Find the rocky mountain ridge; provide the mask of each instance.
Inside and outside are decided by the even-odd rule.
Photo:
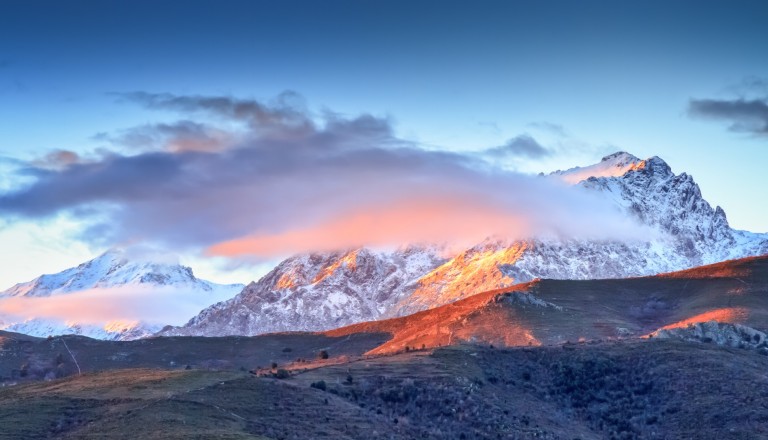
[[[388,252],[359,249],[343,252],[298,256],[286,260],[259,281],[251,284],[233,299],[209,307],[182,327],[166,329],[162,335],[248,335],[287,330],[323,330],[366,320],[401,316],[453,302],[480,292],[505,287],[539,278],[558,279],[594,279],[642,276],[675,271],[728,259],[768,253],[768,235],[730,229],[724,210],[713,207],[702,197],[700,189],[691,176],[685,173],[674,174],[668,164],[658,157],[643,160],[622,151],[602,158],[598,164],[553,173],[542,178],[559,178],[606,198],[620,210],[657,233],[631,241],[562,240],[555,238],[542,238],[520,241],[489,240],[445,259],[436,248],[412,246],[403,250]]]

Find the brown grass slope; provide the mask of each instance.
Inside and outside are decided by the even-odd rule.
[[[364,332],[391,334],[391,340],[369,352],[373,354],[390,353],[412,348],[444,346],[460,342],[482,342],[506,346],[558,344],[571,341],[643,336],[657,329],[713,320],[743,324],[763,330],[768,329],[768,256],[729,261],[671,274],[639,278],[579,281],[567,280],[540,280],[503,289],[478,294],[457,302],[400,318],[357,324],[324,333],[336,337]]]
[[[314,359],[322,349],[336,356],[358,356],[388,340],[387,334],[359,334],[337,337],[306,333],[294,333],[274,334],[252,337],[226,337],[216,338],[194,337],[166,337],[124,342],[101,341],[79,336],[67,336],[44,339],[6,332],[0,332],[0,385],[64,377],[83,372],[90,372],[130,368],[245,370],[260,366],[265,367],[273,362],[283,364],[300,359]]]

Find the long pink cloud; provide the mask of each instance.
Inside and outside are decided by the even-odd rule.
[[[93,289],[70,293],[54,295],[47,297],[18,297],[0,298],[0,321],[7,323],[18,322],[33,318],[43,318],[77,322],[87,324],[101,324],[111,321],[142,321],[159,324],[181,325],[205,307],[215,302],[227,299],[219,294],[190,293],[186,288],[166,288],[134,286]]]
[[[233,257],[251,256],[265,258],[309,251],[327,251],[364,246],[388,246],[406,243],[440,243],[453,246],[470,246],[490,237],[512,240],[524,239],[539,235],[562,235],[574,238],[630,239],[650,233],[603,202],[578,189],[565,187],[544,179],[534,183],[528,183],[529,193],[499,198],[494,195],[474,193],[433,196],[427,194],[415,195],[374,206],[365,203],[335,214],[321,222],[308,222],[300,226],[291,226],[279,231],[258,232],[214,244],[206,250],[209,255]]]

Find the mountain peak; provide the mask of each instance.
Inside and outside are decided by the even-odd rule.
[[[576,167],[563,171],[558,170],[552,174],[571,184],[575,184],[585,180],[591,177],[616,177],[621,176],[631,171],[645,168],[646,162],[633,155],[622,151],[603,157],[599,163],[582,167]]]
[[[642,160],[637,157],[624,151],[619,151],[606,156],[601,159],[601,162],[624,163],[637,163]]]

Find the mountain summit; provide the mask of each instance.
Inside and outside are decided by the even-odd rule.
[[[99,288],[107,288],[130,285],[165,286],[185,286],[202,291],[212,291],[217,285],[196,278],[189,267],[157,261],[146,255],[134,255],[123,249],[115,248],[107,251],[94,259],[58,273],[42,275],[30,281],[18,284],[0,293],[0,297],[9,296],[41,297]]]
[[[618,152],[605,157],[597,164],[555,172],[550,175],[582,187],[612,202],[620,210],[655,232],[631,242],[599,240],[539,238],[519,241],[489,240],[444,260],[435,249],[413,247],[390,253],[376,252],[366,249],[291,257],[233,299],[209,307],[182,327],[164,331],[168,335],[247,335],[286,330],[322,330],[365,320],[400,316],[450,303],[477,293],[543,278],[556,279],[593,279],[641,276],[674,271],[735,258],[768,253],[768,235],[730,229],[724,210],[719,207],[714,208],[702,197],[700,188],[687,173],[675,174],[667,163],[657,156],[642,160],[626,152]]]
[[[111,249],[94,259],[58,273],[42,275],[30,281],[18,284],[0,293],[0,300],[28,301],[42,306],[50,298],[49,303],[68,300],[85,293],[94,303],[105,295],[119,293],[122,298],[155,292],[179,292],[184,295],[186,302],[198,305],[198,310],[217,301],[233,296],[243,288],[242,284],[220,285],[196,278],[191,268],[159,258],[121,249]],[[118,320],[99,323],[81,322],[75,319],[58,319],[36,315],[36,310],[32,307],[24,311],[22,317],[0,317],[0,329],[38,336],[69,334],[80,334],[100,339],[132,339],[152,335],[168,322],[147,322],[142,319]]]
[[[593,165],[582,167],[576,167],[563,171],[556,171],[551,174],[557,176],[569,183],[575,184],[591,177],[615,177],[624,175],[629,171],[644,167],[645,162],[637,157],[626,152],[617,152],[610,155],[603,157],[599,163]]]

